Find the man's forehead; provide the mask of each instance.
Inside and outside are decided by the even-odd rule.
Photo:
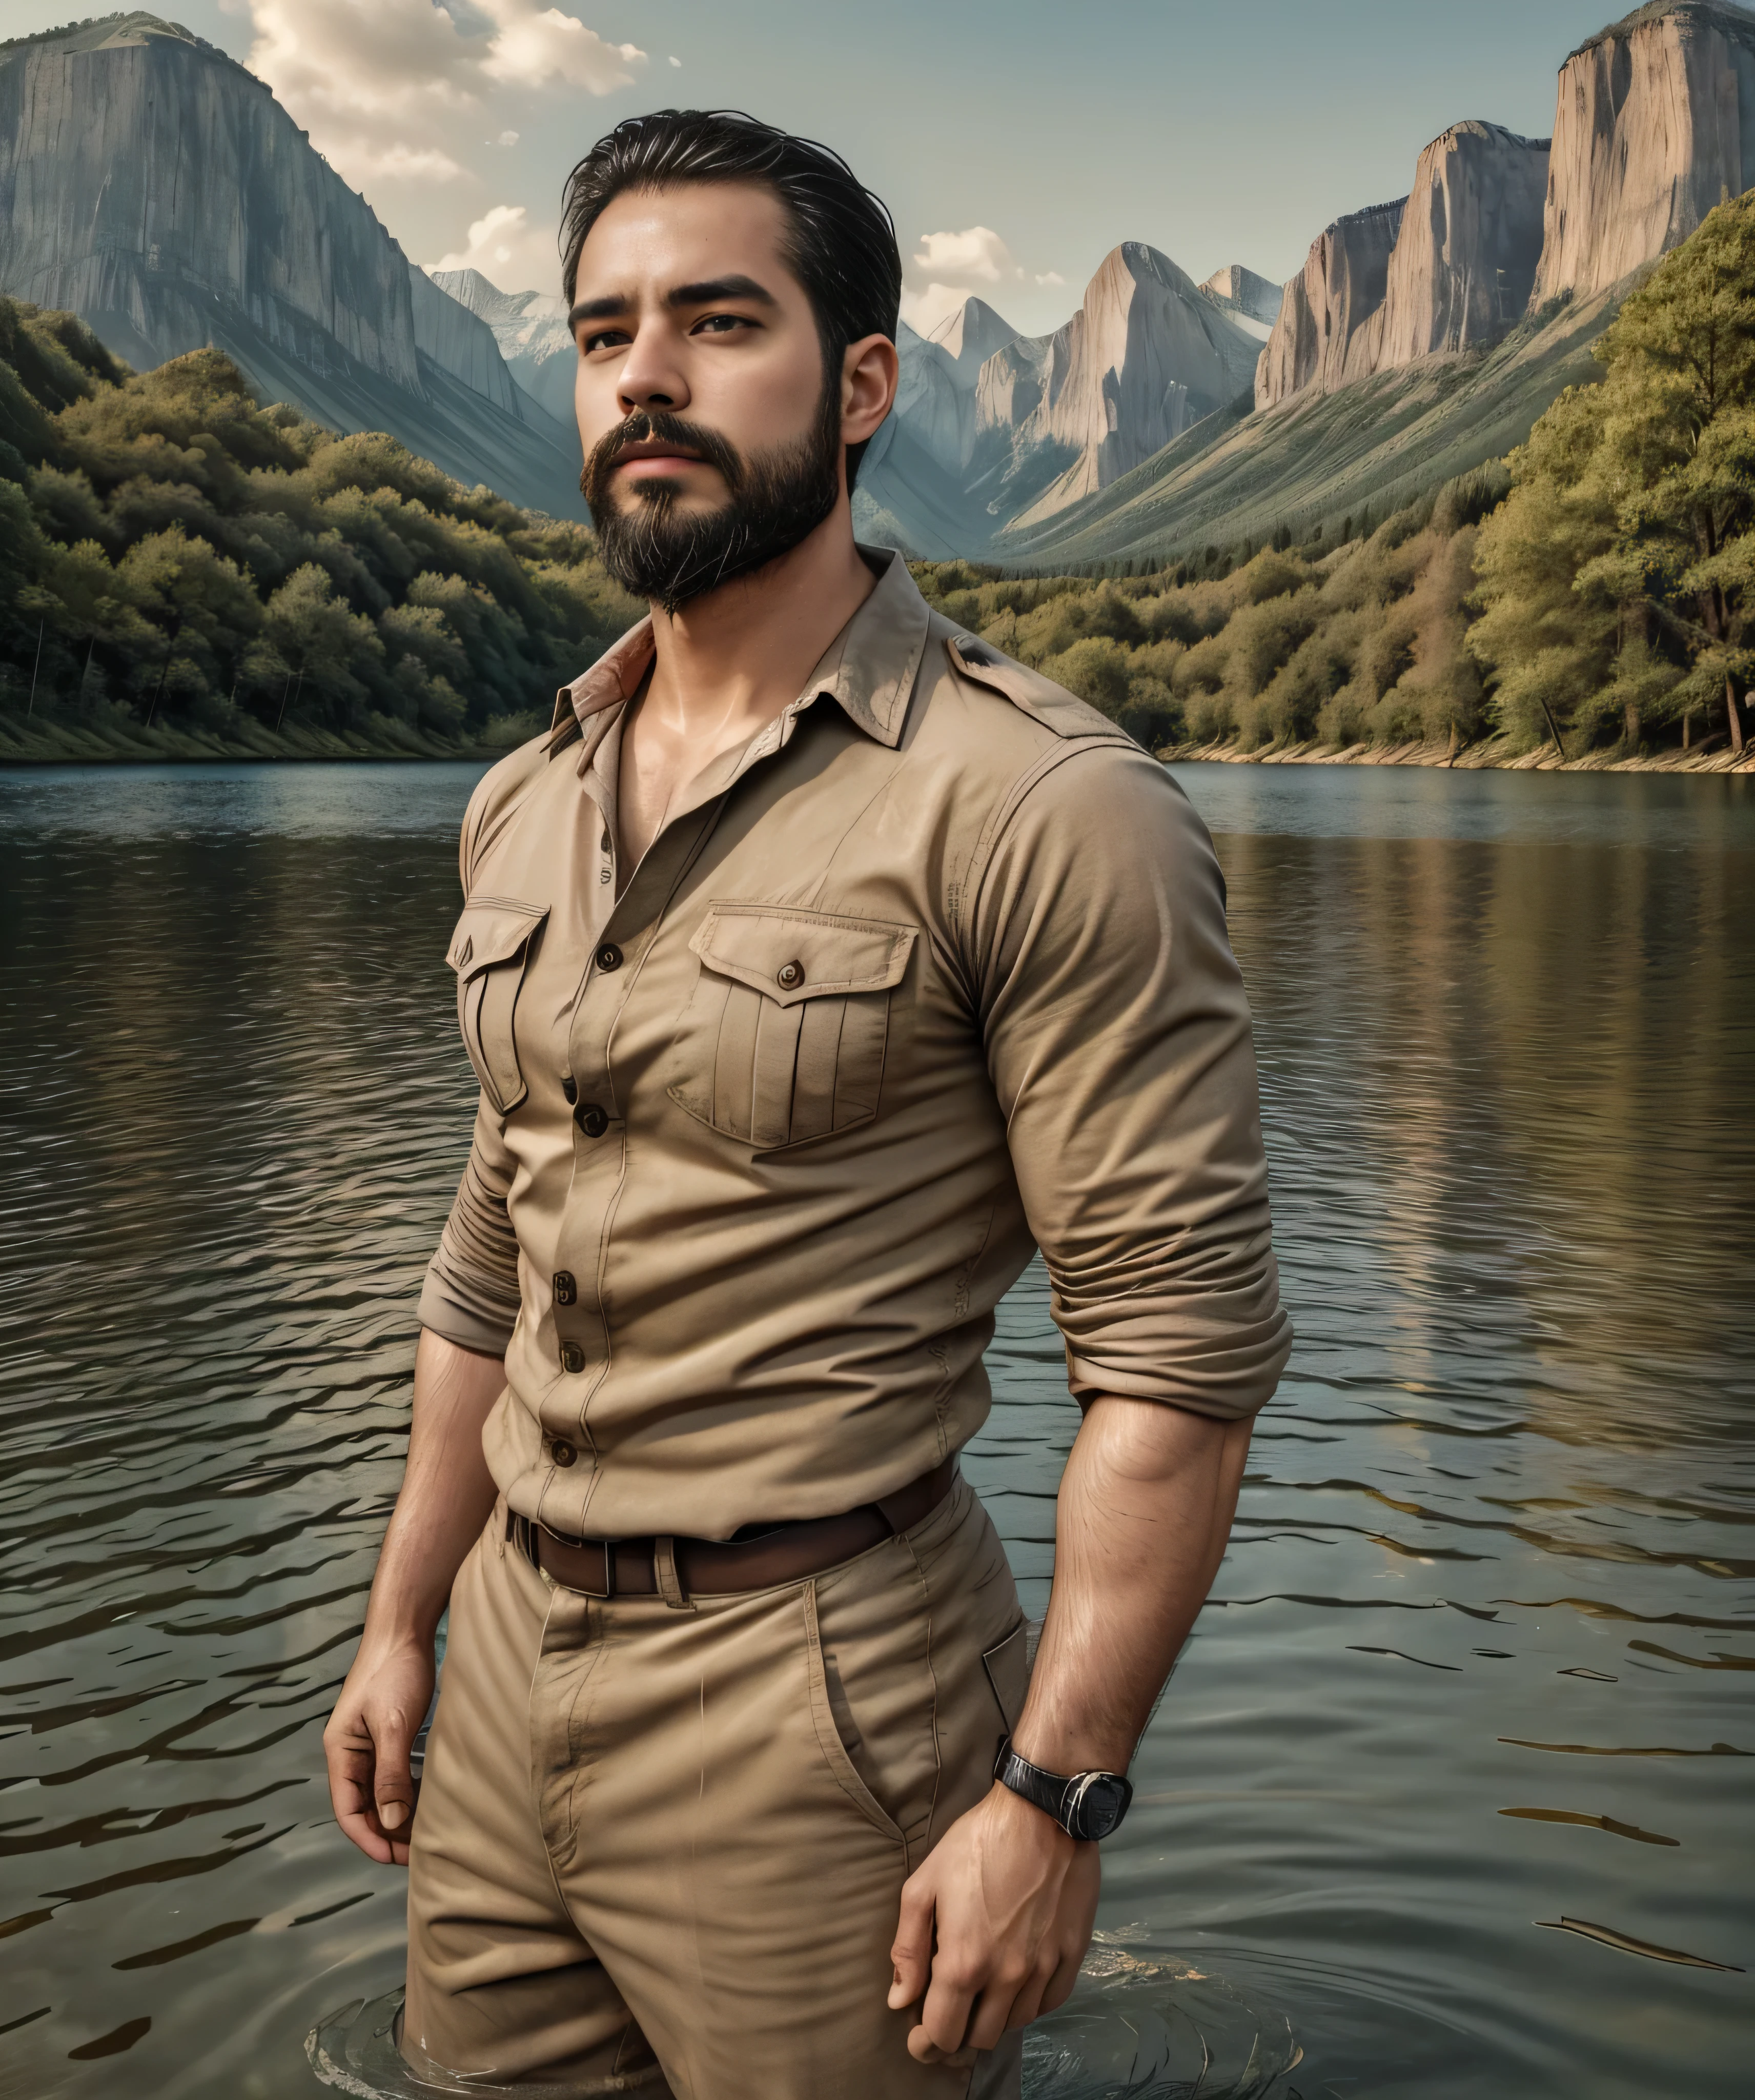
[[[754,279],[777,294],[792,274],[784,254],[785,214],[779,201],[765,185],[735,182],[624,192],[611,201],[593,225],[580,251],[575,297],[586,298],[588,281],[593,292],[639,288],[664,293],[683,283],[739,275]]]

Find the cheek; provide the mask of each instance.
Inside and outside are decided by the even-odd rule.
[[[814,340],[804,353],[789,350],[787,355],[727,357],[715,369],[702,375],[690,413],[724,432],[741,451],[758,451],[797,439],[814,421],[823,383],[822,357]]]
[[[612,368],[592,364],[581,359],[577,360],[573,387],[575,415],[585,452],[588,456],[595,443],[624,420],[618,399],[615,379]]]

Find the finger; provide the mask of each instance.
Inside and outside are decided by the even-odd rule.
[[[1005,2024],[1009,2030],[1027,2027],[1046,2009],[1043,2000],[1058,1971],[1047,1970],[1038,1965],[1031,1974],[1015,1997]]]
[[[995,2047],[1008,2027],[1025,2024],[1029,2015],[1018,2018],[1014,2011],[1021,1989],[1030,1982],[1028,1976],[1020,1977],[1002,1974],[991,1979],[972,2005],[964,2044],[985,2052]]]
[[[350,1728],[334,1729],[325,1733],[324,1749],[333,1812],[338,1826],[356,1846],[379,1864],[391,1864],[393,1848],[377,1816],[373,1790],[373,1762],[369,1736]]]
[[[1043,1992],[1038,2009],[1029,2016],[1033,2018],[1056,2010],[1069,1996],[1079,1974],[1083,1957],[1082,1951],[1064,1954]]]
[[[898,2010],[917,2003],[927,1990],[930,1971],[934,1907],[933,1886],[918,1874],[906,1882],[902,1891],[897,1932],[891,1949],[893,1977],[887,2002],[891,2010]]]
[[[970,2014],[978,1986],[977,1978],[949,1965],[941,1948],[934,1960],[930,1982],[922,2008],[920,2028],[931,2046],[948,2057],[964,2045]],[[919,2057],[911,2036],[911,2051]]]

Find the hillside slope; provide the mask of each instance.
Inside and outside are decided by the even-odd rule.
[[[1567,385],[1589,383],[1599,375],[1590,346],[1613,317],[1618,297],[1612,291],[1582,302],[1559,302],[1556,311],[1523,325],[1490,352],[1426,358],[1328,391],[1305,390],[1268,411],[1247,414],[1247,401],[1197,426],[1135,471],[1034,531],[1011,530],[997,543],[996,558],[1035,565],[1142,557],[1172,563],[1211,542],[1263,541],[1285,524],[1304,539],[1325,524],[1331,538],[1346,519],[1389,510],[1522,443],[1537,419]]]

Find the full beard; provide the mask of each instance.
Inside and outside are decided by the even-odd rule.
[[[692,600],[769,563],[796,547],[832,513],[839,500],[840,439],[838,391],[826,384],[811,426],[800,439],[745,458],[720,434],[660,410],[637,411],[594,447],[580,477],[580,488],[590,508],[605,567],[620,585],[671,615]],[[661,475],[642,479],[626,493],[613,486],[614,462],[624,445],[649,439],[686,448],[719,470],[730,493],[727,503],[710,511],[679,511],[674,485]]]

